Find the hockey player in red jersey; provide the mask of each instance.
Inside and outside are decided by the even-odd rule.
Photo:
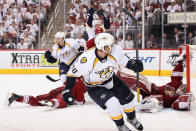
[[[88,38],[89,37],[87,42],[86,45],[88,49],[93,48],[91,47],[95,47],[94,39],[96,35],[98,35],[100,33],[104,32],[105,30],[110,28],[110,23],[109,14],[106,12],[102,10],[97,11],[93,8],[91,8],[88,12],[88,18],[86,26],[86,30],[88,34]],[[94,19],[94,15],[96,14],[96,11],[99,18],[102,17],[104,22],[104,24],[103,26],[100,19]]]
[[[5,104],[8,106],[10,106],[14,101],[28,104],[32,106],[47,106],[59,108],[64,108],[68,105],[67,104],[63,99],[62,95],[62,91],[63,91],[65,87],[63,86],[58,88],[57,88],[50,91],[49,93],[41,95],[35,96],[37,97],[26,95],[18,95],[14,93],[8,93]],[[85,100],[84,99],[84,94],[86,91],[86,89],[83,82],[78,78],[74,86],[73,90],[73,94],[75,98],[74,104],[84,104]]]
[[[168,83],[162,86],[158,86],[153,83],[152,83],[145,77],[141,75],[140,76],[140,81],[139,79],[140,87],[140,92],[143,98],[145,98],[140,102],[142,103],[141,110],[143,110],[151,112],[151,111],[153,108],[153,106],[159,106],[163,105],[163,107],[172,107],[173,109],[180,110],[189,110],[190,108],[190,103],[191,95],[187,93],[186,92],[186,85],[182,83],[183,75],[183,62],[182,60],[178,62],[178,63],[173,70],[171,74],[171,82]],[[131,71],[124,71],[119,74],[119,75],[123,81],[125,81],[128,86],[133,90],[136,91],[136,82],[137,82],[135,74],[129,72]],[[150,107],[149,108],[150,103],[152,106]]]
[[[93,47],[95,47],[94,38],[90,39],[89,41],[87,41],[86,45],[88,50],[89,49]],[[103,32],[104,31],[102,27],[99,26],[95,28],[95,35],[96,35]]]

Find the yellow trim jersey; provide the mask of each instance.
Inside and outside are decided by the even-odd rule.
[[[52,50],[53,48],[52,52],[52,56],[58,60],[59,60],[60,64],[62,62],[66,64],[67,65],[69,65],[77,56],[78,52],[77,50],[80,46],[78,42],[76,40],[72,39],[65,39],[65,46],[63,48],[59,48],[59,46],[57,44],[53,45]]]
[[[82,54],[74,65],[75,66],[71,67],[67,74],[67,76],[78,77],[83,76],[84,80],[84,83],[88,86],[100,86],[105,87],[109,89],[113,87],[113,84],[112,77],[117,71],[119,67],[120,66],[121,66],[125,67],[128,61],[128,57],[124,55],[123,51],[121,47],[117,45],[114,45],[112,49],[111,54],[107,56],[107,58],[102,61],[99,60],[95,53],[96,49],[94,48],[85,52]]]

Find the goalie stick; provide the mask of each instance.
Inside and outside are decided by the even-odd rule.
[[[46,78],[51,81],[54,82],[61,80],[59,79],[55,79],[48,75],[46,75]]]
[[[139,56],[138,47],[138,42],[137,33],[138,35],[137,26],[137,21],[133,15],[125,8],[120,8],[118,9],[127,15],[131,18],[135,25],[135,35],[136,33],[135,37],[136,51],[136,60],[138,60],[138,54]],[[139,83],[139,72],[137,72],[137,101],[140,102],[140,97],[139,96],[140,92]]]

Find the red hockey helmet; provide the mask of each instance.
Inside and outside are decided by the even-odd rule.
[[[99,26],[95,28],[95,34],[98,34],[103,32],[103,28]]]

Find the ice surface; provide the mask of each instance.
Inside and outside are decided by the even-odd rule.
[[[63,109],[57,109],[49,107],[34,107],[24,104],[18,103],[14,103],[9,107],[4,106],[5,97],[8,92],[13,92],[24,95],[24,94],[31,95],[35,96],[44,93],[46,93],[52,89],[58,87],[60,84],[60,82],[51,82],[45,78],[45,75],[0,75],[0,131],[117,131],[116,126],[108,116],[106,111],[104,111],[91,101],[87,101],[86,105],[81,105],[71,106],[67,108]],[[191,111],[177,111],[170,109],[164,109],[163,111],[156,113],[144,113],[138,112],[137,115],[138,119],[143,123],[144,127],[144,131],[196,131],[196,103],[194,100],[192,103]],[[151,81],[156,83],[157,85],[161,85],[169,81],[169,77],[148,77]],[[192,88],[194,94],[196,94],[196,88]],[[128,126],[134,131],[136,130],[127,123]],[[52,77],[58,78],[57,74]]]

